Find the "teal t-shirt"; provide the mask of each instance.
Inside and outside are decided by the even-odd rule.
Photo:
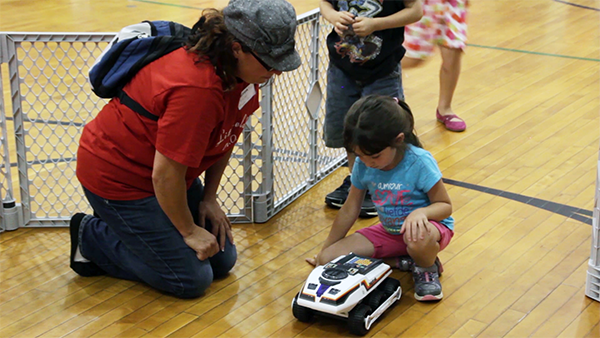
[[[368,167],[357,157],[352,173],[352,184],[360,190],[368,189],[374,203],[383,226],[390,234],[398,234],[405,219],[413,210],[430,205],[427,193],[443,176],[431,153],[423,149],[409,144],[401,161],[396,167],[389,171],[385,171]],[[450,216],[440,222],[451,230],[454,230],[454,219]]]

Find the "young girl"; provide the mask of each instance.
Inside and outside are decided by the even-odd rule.
[[[423,13],[421,20],[405,27],[405,39],[403,45],[407,51],[401,62],[402,69],[407,69],[419,66],[434,53],[434,46],[438,45],[442,60],[439,77],[440,84],[436,119],[445,126],[447,130],[458,132],[464,131],[467,127],[465,121],[454,113],[451,106],[453,97],[460,75],[462,54],[466,47],[467,35],[467,14],[468,0],[426,0],[422,1]]]
[[[369,257],[384,258],[388,264],[400,268],[407,255],[414,261],[413,276],[415,283],[415,298],[420,301],[440,300],[443,296],[439,276],[442,267],[437,258],[438,252],[446,247],[453,235],[452,205],[442,180],[442,175],[435,160],[429,152],[423,149],[414,132],[414,118],[407,103],[385,96],[371,95],[362,98],[352,105],[345,120],[344,135],[345,148],[358,156],[351,177],[352,184],[348,198],[335,220],[322,249],[314,258],[306,260],[313,265],[321,265],[350,252]],[[347,237],[347,233],[359,215],[363,197],[367,189],[372,195],[381,223],[362,229]]]

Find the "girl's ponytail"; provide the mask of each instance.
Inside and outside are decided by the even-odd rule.
[[[416,147],[423,148],[421,143],[416,134],[414,127],[414,117],[410,108],[406,102],[398,99],[396,100],[401,108],[402,113],[406,115],[406,119],[408,122],[406,125],[406,129],[403,131],[405,135],[405,142],[411,144]]]

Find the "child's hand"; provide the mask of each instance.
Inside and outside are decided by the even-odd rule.
[[[316,256],[315,254],[313,258],[307,258],[305,259],[306,261],[307,262],[313,266],[317,266],[318,260],[318,253]]]
[[[400,231],[403,235],[406,231],[406,239],[409,241],[414,241],[423,240],[425,237],[425,232],[430,234],[430,230],[426,223],[430,222],[424,212],[420,209],[416,209],[407,216]]]
[[[375,31],[376,31],[375,21],[373,18],[365,17],[356,17],[352,26],[353,29],[355,34],[361,37],[364,37],[369,35]]]
[[[333,22],[332,23],[334,27],[335,32],[339,35],[342,36],[344,33],[349,27],[351,25],[355,22],[354,15],[346,11],[339,11],[341,12],[337,12],[337,16]]]

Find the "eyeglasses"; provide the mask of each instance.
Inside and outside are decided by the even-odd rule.
[[[260,58],[251,50],[249,52],[253,55],[256,60],[269,72],[274,70],[274,67],[272,67],[267,64]]]

